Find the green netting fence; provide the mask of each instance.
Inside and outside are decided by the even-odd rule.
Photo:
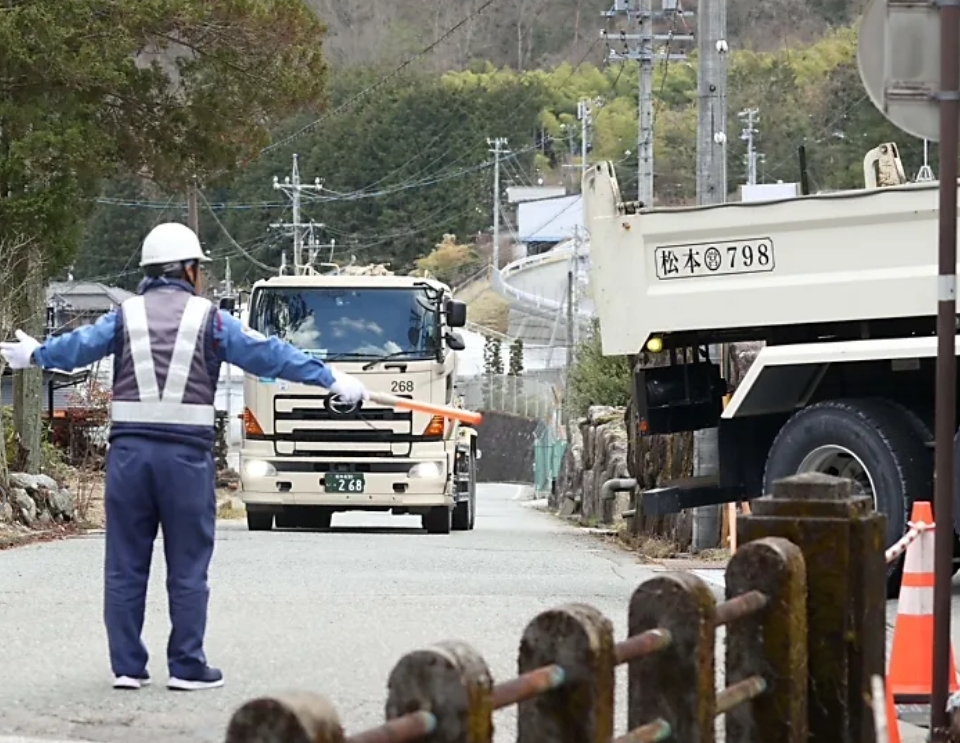
[[[552,430],[545,424],[541,423],[537,430],[534,443],[534,481],[536,493],[551,493],[553,483],[559,474],[563,456],[566,446],[566,442],[556,436]]]

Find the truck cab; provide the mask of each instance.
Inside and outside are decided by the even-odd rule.
[[[475,517],[475,479],[477,452],[475,430],[443,417],[388,407],[368,401],[349,405],[324,389],[246,374],[244,382],[243,436],[240,457],[242,495],[250,530],[269,530],[274,526],[328,528],[335,512],[364,510],[420,515],[427,532],[436,533],[473,529]],[[327,363],[362,380],[369,390],[444,405],[456,405],[457,352],[465,347],[455,329],[466,325],[466,305],[453,299],[449,286],[435,280],[409,276],[314,274],[275,277],[255,283],[250,295],[247,322],[253,331],[274,336]]]

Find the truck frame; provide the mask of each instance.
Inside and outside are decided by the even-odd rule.
[[[324,389],[245,375],[242,448],[240,455],[241,498],[246,506],[248,529],[258,531],[280,528],[329,528],[335,512],[376,511],[420,515],[426,532],[443,534],[474,529],[476,511],[477,431],[463,423],[416,411],[398,410],[367,400],[350,406]],[[462,338],[452,329],[466,325],[466,306],[453,299],[450,287],[435,280],[409,276],[341,274],[334,272],[279,276],[257,282],[251,290],[247,322],[253,332],[268,334],[275,330],[290,338],[307,338],[307,346],[342,344],[339,351],[303,349],[361,379],[370,390],[446,405],[459,405],[454,382],[457,371],[457,352],[465,348]],[[389,344],[420,334],[419,351],[358,351],[349,339],[389,337],[381,326],[393,323]],[[407,316],[421,318],[420,325],[407,327]],[[387,301],[397,303],[386,311],[379,307]]]
[[[938,183],[907,183],[895,143],[885,143],[864,157],[864,189],[767,201],[680,208],[645,208],[622,199],[612,163],[595,164],[583,178],[584,212],[591,239],[591,282],[605,355],[628,355],[633,369],[633,394],[640,436],[718,429],[719,473],[666,483],[639,495],[638,512],[664,514],[698,506],[750,500],[770,491],[774,481],[794,473],[814,471],[850,478],[856,491],[872,497],[876,509],[886,514],[888,546],[906,531],[912,502],[932,499],[935,388]],[[764,344],[736,390],[715,349],[718,345],[750,341]],[[903,560],[889,567],[890,586],[898,585]]]

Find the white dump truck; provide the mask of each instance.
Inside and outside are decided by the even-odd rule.
[[[473,529],[475,521],[477,459],[476,430],[443,417],[364,402],[351,405],[315,387],[246,375],[244,383],[243,437],[240,458],[240,477],[249,530],[268,530],[274,527],[329,528],[334,512],[362,510],[420,515],[425,529],[432,534]],[[368,275],[339,271],[335,265],[330,273],[279,276],[255,283],[251,291],[246,321],[254,331],[276,336],[362,380],[369,390],[440,405],[458,405],[454,385],[457,369],[457,352],[464,349],[464,341],[453,329],[466,325],[466,305],[452,298],[451,288],[435,280],[378,272]]]
[[[718,428],[720,474],[667,484],[641,495],[639,509],[663,513],[704,505],[753,499],[770,490],[773,482],[793,473],[815,471],[849,478],[888,516],[888,544],[903,535],[913,500],[932,500],[937,286],[938,183],[907,183],[895,143],[871,149],[864,161],[865,189],[767,201],[695,207],[646,209],[623,199],[611,163],[593,165],[584,178],[585,217],[591,240],[591,283],[605,355],[628,355],[634,361],[633,390],[641,434],[662,434]],[[710,346],[758,340],[764,344],[744,379],[732,390]],[[890,581],[896,584],[901,566],[890,566]]]

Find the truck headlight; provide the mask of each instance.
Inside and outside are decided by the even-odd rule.
[[[422,462],[413,466],[409,471],[408,476],[414,479],[429,479],[442,478],[444,469],[442,462]]]
[[[248,476],[257,478],[266,477],[272,477],[277,475],[276,469],[272,463],[262,460],[253,459],[255,460],[249,460],[244,463],[244,467],[245,471]]]

